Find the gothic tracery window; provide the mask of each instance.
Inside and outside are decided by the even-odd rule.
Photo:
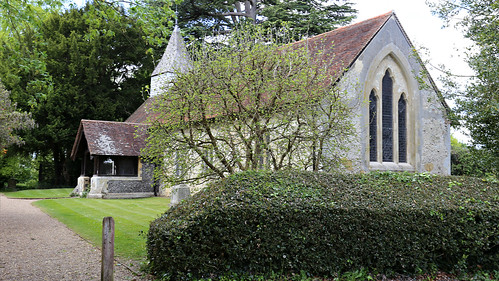
[[[376,95],[376,90],[372,89],[369,96],[369,161],[374,162],[387,162],[408,163],[408,139],[407,126],[408,106],[406,94],[402,93],[399,98],[398,94],[394,93],[394,86],[395,82],[390,73],[387,68],[381,82],[380,96]]]

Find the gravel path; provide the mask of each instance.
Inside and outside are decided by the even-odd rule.
[[[93,280],[100,280],[101,254],[100,250],[93,246],[70,230],[63,224],[44,213],[39,209],[31,205],[34,200],[9,199],[3,195],[0,195],[0,280],[70,280],[74,281]],[[115,264],[114,280],[146,280],[135,276],[132,272],[122,265]]]

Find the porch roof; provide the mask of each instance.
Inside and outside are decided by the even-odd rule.
[[[71,156],[73,160],[76,158],[77,153],[81,150],[80,146],[84,137],[89,149],[90,155],[126,156],[140,156],[140,152],[143,147],[145,147],[145,142],[147,131],[147,125],[134,123],[91,120],[81,120],[77,135],[72,149]]]

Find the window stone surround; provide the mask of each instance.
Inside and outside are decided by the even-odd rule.
[[[364,91],[364,100],[369,101],[369,96],[373,90],[376,97],[378,114],[376,115],[378,128],[376,137],[377,145],[377,157],[378,161],[370,161],[369,148],[369,114],[364,114],[364,118],[363,123],[367,129],[367,134],[365,134],[365,148],[363,157],[366,167],[370,170],[414,171],[418,171],[417,150],[417,137],[419,102],[417,98],[418,88],[413,77],[410,64],[405,58],[401,50],[395,45],[391,43],[386,45],[377,55],[372,61],[368,70],[366,80]],[[382,114],[380,114],[382,109],[382,80],[387,70],[393,82],[392,110],[393,130],[393,162],[382,162]],[[406,118],[406,141],[407,158],[405,163],[399,163],[399,147],[398,138],[399,134],[398,119],[398,102],[402,95],[406,99]],[[367,101],[366,107],[366,111],[369,112],[369,105]]]

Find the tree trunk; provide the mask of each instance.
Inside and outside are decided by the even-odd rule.
[[[63,171],[64,185],[72,185],[71,180],[70,168],[72,163],[70,162],[72,162],[70,158],[66,156],[66,153],[64,153]]]
[[[65,181],[64,172],[65,154],[62,150],[61,148],[53,148],[54,168],[54,178],[55,182],[53,183],[57,186],[66,185],[70,184],[69,183]]]
[[[38,182],[40,183],[44,181],[45,179],[44,170],[44,166],[43,161],[41,161],[39,162],[38,173]]]
[[[256,2],[258,0],[246,0],[245,3],[245,11],[248,17],[252,19],[255,24],[256,22],[256,11],[257,7]]]

